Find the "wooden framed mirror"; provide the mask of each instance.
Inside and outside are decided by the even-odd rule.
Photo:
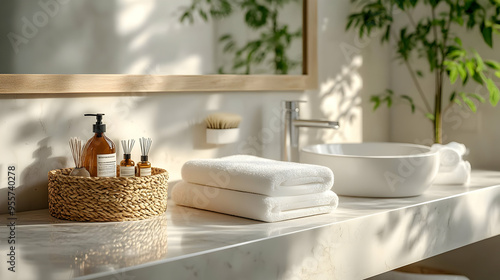
[[[317,0],[303,0],[302,51],[302,75],[236,75],[232,74],[212,75],[144,75],[112,74],[0,74],[0,95],[40,95],[49,94],[53,95],[76,94],[89,94],[96,95],[118,93],[149,92],[210,92],[233,91],[282,91],[314,89],[318,87],[317,72]]]

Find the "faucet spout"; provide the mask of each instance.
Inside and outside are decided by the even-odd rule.
[[[339,122],[335,121],[319,120],[310,120],[296,119],[298,120],[293,120],[293,125],[297,127],[305,127],[320,128],[333,129],[337,129],[340,127]]]

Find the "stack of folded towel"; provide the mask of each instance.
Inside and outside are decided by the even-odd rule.
[[[182,176],[183,180],[175,185],[172,192],[172,198],[176,204],[269,222],[273,222],[331,212],[338,206],[338,196],[330,190],[333,184],[333,174],[330,169],[322,166],[277,161],[244,155],[238,155],[216,159],[204,159],[187,161],[182,168]]]
[[[470,181],[471,167],[470,163],[468,161],[464,161],[463,158],[467,151],[465,145],[455,142],[451,142],[445,145],[438,144],[434,144],[431,148],[432,151],[439,151],[440,157],[440,165],[438,173],[434,181],[435,184],[458,184],[462,185],[469,184]]]

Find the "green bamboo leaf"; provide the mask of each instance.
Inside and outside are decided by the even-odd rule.
[[[466,95],[468,96],[475,99],[480,102],[483,103],[485,103],[485,98],[480,95],[476,93],[470,93]]]
[[[430,113],[426,113],[426,115],[425,115],[429,120],[434,121],[435,120],[435,116],[434,115]]]
[[[457,64],[457,67],[456,67],[460,76],[461,80],[465,82],[467,77],[467,73],[465,68],[463,64],[461,63]]]
[[[373,111],[377,110],[381,103],[380,98],[379,96],[372,95],[370,100],[373,104],[374,103]]]
[[[458,73],[459,75],[457,68],[453,68],[452,70],[451,68],[449,75],[450,83],[453,84],[455,83],[458,77]]]
[[[412,113],[416,113],[415,112],[416,107],[413,100],[410,96],[406,95],[401,95],[401,98],[407,100],[410,104]]]
[[[422,77],[423,77],[423,75],[422,71],[418,70],[416,72],[417,76]]]
[[[463,46],[462,41],[459,37],[455,37],[454,41],[461,47]]]
[[[383,100],[387,102],[387,105],[389,109],[391,107],[393,102],[392,101],[392,97],[390,96],[388,96]]]
[[[487,27],[486,27],[484,23],[480,27],[482,35],[484,40],[486,44],[492,48],[493,46],[493,42],[492,35],[493,29],[491,26]]]
[[[479,72],[483,71],[485,69],[485,65],[483,60],[479,54],[475,51],[474,50],[474,54],[476,59],[477,68],[476,66],[476,71]]]
[[[463,97],[462,95],[462,99],[464,103],[468,106],[471,111],[475,113],[477,110],[477,108],[474,102],[470,99],[464,95]]]
[[[455,100],[456,96],[456,91],[454,91],[450,96],[450,102],[453,102]]]
[[[500,99],[500,91],[494,82],[490,79],[486,79],[486,82],[487,88],[490,94],[490,96],[489,100],[491,105],[496,106],[498,103]]]
[[[347,31],[351,28],[353,21],[354,23],[354,18],[353,20],[352,16],[353,15],[349,16],[348,22],[346,26],[345,31]]]
[[[463,18],[461,17],[454,17],[456,18],[452,19],[460,25],[463,26],[464,22]]]
[[[500,77],[500,71],[496,71],[498,72],[495,72],[495,77],[496,75],[499,79]]]
[[[465,56],[466,53],[462,50],[453,50],[455,51],[451,51],[448,55],[450,58],[455,59],[460,58],[464,56]]]
[[[484,82],[479,72],[475,72],[473,76],[472,76],[474,80],[478,83],[482,85],[484,85]]]
[[[180,19],[181,24],[182,23],[186,20],[189,19],[189,20],[192,25],[193,21],[194,21],[192,16],[190,12],[189,11],[185,11],[187,12],[184,12]]]
[[[236,47],[234,41],[231,41],[229,42],[224,46],[223,51],[225,53],[234,51],[235,47]]]
[[[389,42],[391,29],[392,25],[390,24],[388,25],[387,25],[384,35],[381,40],[382,42],[386,41],[384,42]]]
[[[444,62],[443,60],[443,65],[448,67],[453,67],[453,66],[455,62],[449,60],[445,60]]]
[[[500,71],[500,63],[499,63],[495,61],[490,60],[486,60],[485,63],[487,66],[494,70]]]
[[[468,60],[466,63],[466,67],[468,71],[470,76],[474,76],[475,74],[475,70],[476,66],[473,60]]]
[[[198,12],[200,16],[201,16],[204,21],[208,21],[208,16],[206,12],[201,9],[199,9]]]

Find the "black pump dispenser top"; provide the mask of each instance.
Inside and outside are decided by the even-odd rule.
[[[106,125],[102,123],[102,116],[106,114],[84,114],[84,116],[95,116],[96,118],[96,122],[93,126],[93,132],[96,133],[102,133],[106,132]]]

